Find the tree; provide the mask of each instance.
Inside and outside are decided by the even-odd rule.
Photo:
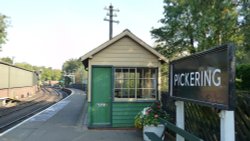
[[[29,70],[33,70],[32,71],[34,70],[32,65],[31,65],[27,63],[23,62],[24,63],[15,63],[16,66]]]
[[[65,72],[67,74],[73,74],[75,79],[74,79],[76,84],[83,84],[83,81],[87,79],[87,72],[80,61],[77,59],[71,59],[67,60],[63,65],[63,69],[62,67],[63,72]],[[74,81],[71,80],[70,82],[69,79],[71,78],[67,77],[64,77],[66,86],[69,83]]]
[[[45,68],[45,66],[42,70],[41,80],[44,81],[48,81],[52,80],[52,68]]]
[[[55,70],[52,70],[52,80],[59,81],[61,78],[62,74],[61,70],[57,69],[53,69]]]
[[[239,13],[238,10],[238,5],[231,0],[217,1],[219,0],[188,0],[190,1],[182,0],[164,0],[164,18],[159,21],[164,25],[162,27],[156,28],[151,31],[152,36],[156,39],[157,45],[156,49],[163,54],[168,58],[173,58],[177,54],[187,51],[192,54],[198,51],[202,51],[212,47],[230,42],[234,42],[241,47],[242,39],[238,22]]]
[[[8,22],[7,18],[8,20],[7,16],[0,14],[0,52],[1,50],[1,45],[5,43],[7,39],[6,37],[7,35],[7,31],[6,30],[8,26]]]
[[[61,78],[62,77],[61,70],[57,69],[51,69],[53,68],[49,67],[48,68],[43,66],[41,67],[37,66],[33,66],[27,63],[16,63],[15,65],[22,68],[33,71],[41,72],[41,81],[48,81],[52,80],[55,81],[59,81]]]
[[[13,60],[9,57],[4,57],[0,59],[2,61],[6,63],[13,64]]]
[[[240,1],[239,4],[240,6],[238,7],[241,7],[239,11],[240,12],[240,16],[239,21],[240,31],[242,35],[242,41],[243,39],[241,46],[242,46],[237,53],[238,55],[236,56],[241,56],[237,58],[238,63],[240,64],[245,63],[249,63],[250,61],[250,28],[250,4],[246,1]]]
[[[65,77],[64,78],[64,85],[67,86],[72,82],[71,78],[67,76]]]
[[[71,73],[76,72],[76,70],[80,68],[82,66],[81,62],[77,59],[70,59],[65,62],[64,63],[62,69],[63,71],[67,73]]]
[[[43,67],[33,66],[33,70],[40,72],[41,72],[41,80],[44,81],[51,81],[49,80],[55,81],[59,81],[61,78],[62,77],[61,70],[57,69],[52,69],[51,67],[47,67],[41,66]]]
[[[82,64],[80,68],[79,67],[75,74],[75,78],[76,84],[83,84],[83,81],[86,80],[87,80],[87,72]]]

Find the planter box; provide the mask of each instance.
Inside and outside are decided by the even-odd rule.
[[[157,126],[152,125],[148,126],[144,126],[143,129],[143,137],[144,141],[151,141],[147,136],[145,133],[146,132],[151,132],[155,133],[158,137],[162,137],[163,133],[164,133],[165,127],[165,126],[161,124]],[[163,137],[164,139],[164,136]]]

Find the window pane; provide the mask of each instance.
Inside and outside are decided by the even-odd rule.
[[[145,68],[144,71],[145,75],[144,73],[144,78],[150,78],[151,70],[152,69]]]
[[[124,80],[120,79],[116,79],[118,80],[115,80],[115,88],[123,88],[122,85],[123,87]]]
[[[129,82],[129,87],[127,88],[131,88],[129,89],[134,88],[135,88],[135,80],[134,79],[130,79]]]
[[[138,81],[137,88],[155,88],[156,84],[156,80],[154,79],[139,79]]]
[[[145,84],[143,83],[145,82],[144,79],[141,79],[137,80],[137,88],[144,88]]]
[[[137,70],[137,74],[138,78],[145,78],[144,74],[144,70],[142,68],[138,68]]]
[[[122,81],[124,82],[122,88],[135,88],[135,80],[133,79],[126,79]],[[121,81],[120,79],[119,81]]]
[[[115,79],[123,79],[123,76],[122,69],[115,69]]]
[[[144,89],[145,88],[154,88],[154,83],[153,79],[145,79],[144,81],[146,82],[144,83],[145,85]]]
[[[151,68],[138,68],[137,71],[138,78],[156,78],[156,72],[157,74],[156,69],[152,68]]]
[[[146,80],[144,79],[139,79],[139,87],[137,88],[146,88]]]
[[[123,69],[123,74],[124,78],[129,78],[129,69],[125,68],[127,69]]]
[[[122,98],[129,98],[129,90],[127,89],[123,89],[122,94]]]
[[[129,92],[129,98],[135,98],[135,89],[129,89],[130,94]]]
[[[157,70],[155,69],[151,69],[151,74],[150,78],[154,78],[155,79],[157,75]]]
[[[152,98],[156,98],[156,94],[154,89],[141,89],[142,94],[141,92],[141,98],[146,98],[144,99]]]
[[[115,89],[114,94],[115,98],[124,98],[123,100],[134,98],[139,99],[151,99],[156,97],[157,71],[157,69],[151,68],[116,68],[115,71],[115,80],[114,85]]]
[[[123,88],[129,88],[129,80],[126,79],[125,81],[124,79]]]
[[[146,68],[144,71],[144,78],[156,78],[156,69],[150,68]]]
[[[137,89],[137,98],[142,98],[142,93],[143,93],[142,89]]]
[[[135,71],[136,70],[132,68],[130,69],[129,78],[134,79],[136,74]]]
[[[121,98],[122,94],[122,93],[121,89],[115,89],[115,97],[117,98]]]

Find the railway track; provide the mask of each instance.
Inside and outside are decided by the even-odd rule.
[[[33,98],[28,101],[24,102],[21,103],[16,106],[7,108],[1,108],[0,111],[0,133],[1,133],[19,123],[37,113],[57,102],[62,99],[66,97],[68,95],[58,90],[57,90],[50,88],[43,88],[38,96]]]

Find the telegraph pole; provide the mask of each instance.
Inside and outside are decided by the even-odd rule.
[[[117,15],[112,12],[119,12],[119,9],[113,9],[113,7],[111,3],[109,7],[110,8],[106,8],[106,6],[104,9],[109,11],[109,13],[107,13],[107,16],[109,16],[109,18],[108,20],[105,16],[104,21],[109,21],[109,40],[113,39],[112,38],[113,30],[113,23],[119,23],[119,21],[117,21],[113,20],[113,17],[117,17]]]

